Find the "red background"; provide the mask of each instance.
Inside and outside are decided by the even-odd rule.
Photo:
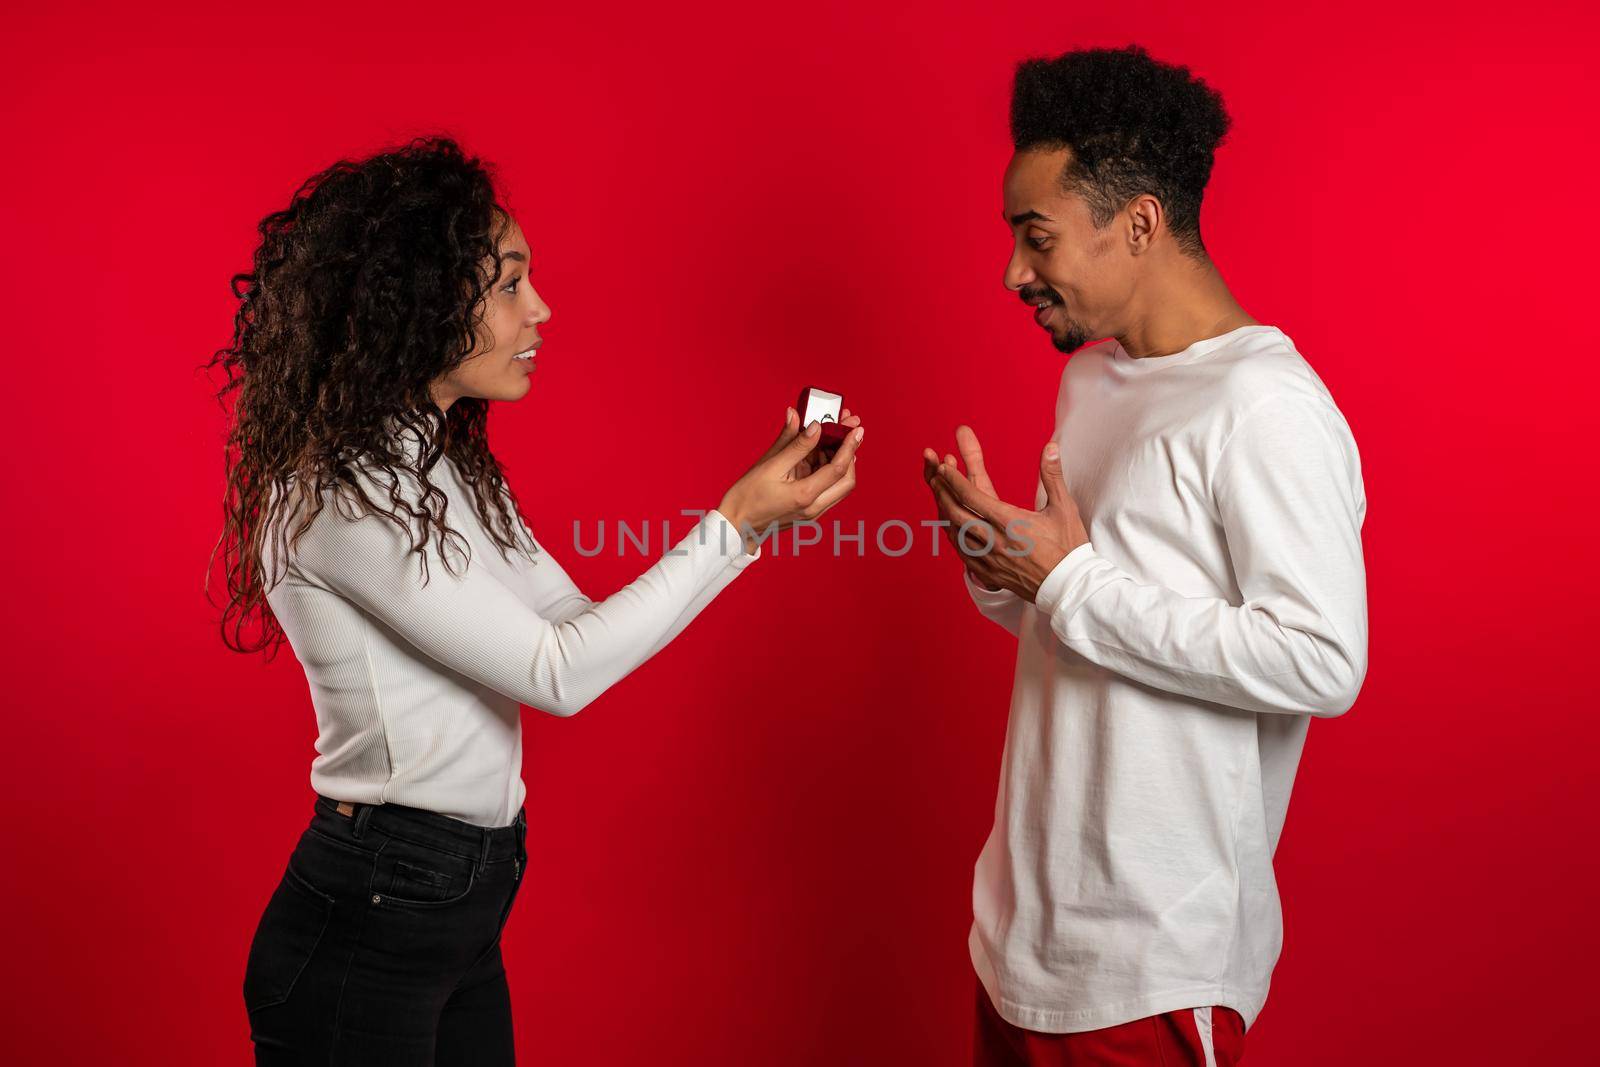
[[[535,283],[555,310],[531,394],[492,415],[494,443],[537,531],[592,596],[605,596],[646,566],[639,556],[582,558],[572,548],[572,520],[661,518],[710,504],[766,443],[802,383],[839,388],[871,427],[844,522],[929,518],[918,452],[969,420],[982,434],[1003,494],[1029,500],[1062,360],[1000,281],[1010,239],[998,216],[1010,72],[1019,57],[1135,40],[1220,87],[1236,120],[1205,201],[1204,235],[1244,307],[1287,331],[1331,388],[1359,441],[1368,495],[1371,671],[1353,712],[1313,728],[1278,857],[1287,936],[1266,1009],[1249,1038],[1250,1064],[1572,1062],[1592,1043],[1594,699],[1586,682],[1593,622],[1590,291],[1595,157],[1592,17],[1551,5],[1032,4],[869,11],[842,4],[700,10],[611,4],[422,6],[192,8],[42,4],[9,14],[3,44],[6,379],[7,720],[4,1056],[11,1063],[240,1064],[250,1057],[239,985],[251,930],[309,814],[313,719],[303,674],[288,651],[272,664],[224,651],[200,579],[220,525],[222,418],[197,367],[231,336],[230,274],[248,265],[256,221],[328,162],[441,129],[494,163],[536,253]],[[932,559],[925,532],[907,557],[763,559],[667,650],[571,722],[525,713],[531,872],[505,935],[520,1048],[526,1063],[967,1063],[973,982],[965,944],[972,865],[992,818],[1014,644],[970,608],[949,553]]]

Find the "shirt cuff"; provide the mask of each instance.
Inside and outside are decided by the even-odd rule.
[[[1084,542],[1069,552],[1047,575],[1038,588],[1035,598],[1035,606],[1049,617],[1065,604],[1072,608],[1076,594],[1082,593],[1083,579],[1099,558],[1089,542]]]
[[[1000,609],[1017,598],[1016,594],[1007,589],[989,590],[975,582],[970,572],[963,570],[963,574],[968,591],[980,611],[990,611]]]
[[[703,518],[701,524],[705,538],[718,545],[722,553],[729,556],[729,565],[741,569],[762,556],[762,546],[758,544],[754,553],[745,552],[743,533],[729,519],[716,509],[710,509]]]

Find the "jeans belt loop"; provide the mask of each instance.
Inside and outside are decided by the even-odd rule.
[[[367,826],[370,821],[375,810],[375,805],[362,804],[357,806],[357,810],[352,825],[352,835],[358,839],[362,837]]]
[[[491,833],[490,828],[484,827],[481,831],[481,838],[480,861],[478,866],[478,870],[481,874],[486,868],[490,849]]]

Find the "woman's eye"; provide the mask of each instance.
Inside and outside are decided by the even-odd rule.
[[[502,287],[503,290],[515,296],[517,284],[520,280],[520,276],[514,276],[508,284]]]

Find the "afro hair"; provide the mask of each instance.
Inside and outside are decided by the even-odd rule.
[[[1072,157],[1062,176],[1063,187],[1084,197],[1096,227],[1102,227],[1135,196],[1149,193],[1162,203],[1172,235],[1185,254],[1205,255],[1199,229],[1200,206],[1216,149],[1232,124],[1219,93],[1182,67],[1158,62],[1137,44],[1121,48],[1076,50],[1052,59],[1025,59],[1016,69],[1009,119],[1015,150],[1068,148]]]

